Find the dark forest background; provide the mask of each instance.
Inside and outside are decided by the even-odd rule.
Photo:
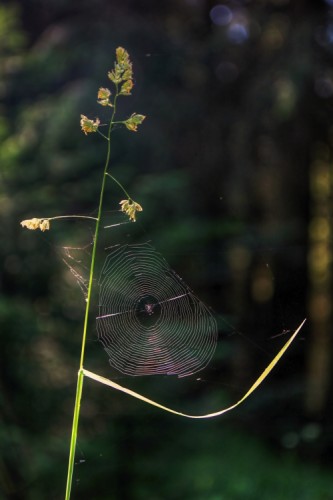
[[[2,2],[0,6],[0,385],[0,499],[63,499],[85,300],[63,258],[80,264],[84,276],[93,230],[87,222],[57,221],[49,233],[33,233],[19,227],[22,219],[70,214],[95,215],[106,145],[99,136],[84,137],[79,126],[80,113],[97,116],[96,89],[108,84],[106,73],[112,68],[116,46],[124,46],[132,57],[135,79],[134,95],[120,103],[120,113],[125,117],[134,111],[148,116],[137,134],[117,129],[112,138],[112,172],[144,208],[136,223],[106,233],[99,264],[105,259],[104,247],[123,242],[149,241],[215,314],[220,328],[217,353],[205,371],[188,378],[160,377],[129,378],[111,370],[92,321],[89,332],[86,367],[184,412],[208,413],[238,400],[304,318],[308,320],[298,339],[266,381],[240,408],[216,420],[189,421],[160,411],[96,383],[85,380],[72,498],[89,499],[189,499],[193,500],[274,499],[332,499],[333,424],[332,385],[332,293],[333,1],[293,0],[167,0],[23,0]],[[117,221],[121,192],[110,184],[106,216]]]

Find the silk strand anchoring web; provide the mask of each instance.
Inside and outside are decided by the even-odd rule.
[[[111,366],[126,375],[135,376],[164,374],[182,377],[193,374],[203,369],[210,362],[215,350],[218,336],[217,323],[207,306],[196,297],[192,291],[184,282],[168,265],[162,256],[148,243],[132,245],[115,246],[107,257],[100,276],[99,313],[97,320],[97,329],[98,337],[108,355]]]

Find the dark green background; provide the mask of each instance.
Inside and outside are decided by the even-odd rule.
[[[96,213],[106,144],[97,134],[85,137],[79,129],[79,115],[103,116],[103,109],[96,104],[97,88],[108,85],[107,72],[112,68],[116,46],[124,46],[131,54],[136,82],[132,97],[121,100],[119,114],[126,118],[134,111],[148,116],[136,135],[120,128],[112,134],[112,172],[144,208],[136,223],[104,232],[97,265],[101,269],[106,247],[123,242],[150,242],[217,316],[220,337],[216,354],[206,370],[190,378],[156,377],[132,379],[111,370],[92,321],[89,330],[86,367],[184,412],[203,413],[217,410],[239,399],[282,345],[290,332],[309,314],[308,302],[313,290],[308,276],[309,228],[313,201],[309,193],[312,163],[323,156],[331,162],[333,85],[333,2],[290,0],[226,1],[218,19],[212,10],[218,3],[206,0],[70,0],[3,1],[0,7],[0,207],[1,218],[0,325],[0,497],[6,499],[61,499],[64,494],[70,433],[84,309],[84,297],[65,263],[65,246],[84,248],[71,253],[84,276],[94,229],[90,223],[67,221],[54,222],[49,233],[23,231],[18,222],[31,217]],[[326,369],[327,392],[319,408],[306,401],[309,385],[317,375],[309,370],[315,327],[309,320],[299,337],[261,388],[235,411],[215,420],[192,421],[169,415],[87,379],[84,388],[72,498],[89,499],[187,499],[196,500],[270,499],[333,499],[332,462],[333,431],[331,368]],[[105,202],[106,221],[115,222],[119,219],[118,204],[123,197],[118,187],[109,183]],[[253,291],[260,282],[265,285],[261,301]],[[331,195],[325,205],[331,216]],[[331,332],[330,316],[324,325]],[[330,276],[326,296],[331,297]]]

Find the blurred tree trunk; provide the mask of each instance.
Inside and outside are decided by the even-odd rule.
[[[332,160],[328,145],[320,144],[316,147],[313,160],[310,166],[310,212],[309,235],[308,265],[309,283],[309,314],[311,334],[309,342],[307,365],[307,380],[305,400],[305,408],[309,416],[319,416],[323,414],[327,402],[330,383],[331,350],[332,306],[332,273],[331,269],[332,255],[331,240],[332,236]]]

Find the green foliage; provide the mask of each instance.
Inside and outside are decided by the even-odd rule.
[[[73,492],[75,499],[87,494],[99,500],[114,500],[125,497],[141,500],[152,498],[160,500],[168,499],[251,500],[292,500],[296,497],[305,500],[325,498],[329,499],[331,494],[331,475],[329,469],[322,469],[312,464],[301,464],[292,450],[283,452],[270,449],[259,439],[244,432],[229,422],[211,421],[208,426],[196,423],[173,421],[171,425],[168,419],[160,415],[141,414],[136,412],[113,420],[110,432],[110,440],[103,444],[103,436],[95,430],[96,441],[88,443],[86,440],[82,443],[86,452],[84,463],[77,468],[76,475],[77,482]],[[104,491],[101,484],[108,472],[108,489]],[[122,437],[121,442],[113,441],[117,435]],[[121,455],[122,463],[121,469],[118,460]],[[86,476],[85,470],[89,470],[91,475]],[[83,433],[89,432],[84,426]],[[99,453],[100,459],[95,460]]]
[[[18,15],[18,8],[14,5],[2,5],[0,8],[0,65],[4,68],[10,68],[10,65],[15,63],[15,60],[11,58],[20,53],[25,44],[25,35],[20,28],[20,25]]]

